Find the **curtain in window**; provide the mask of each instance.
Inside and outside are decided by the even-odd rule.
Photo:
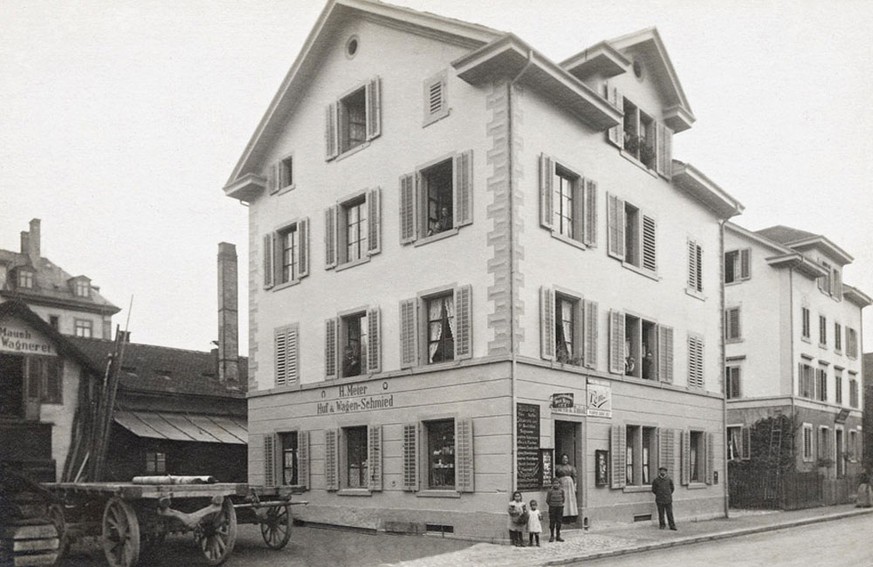
[[[428,358],[429,362],[433,362],[436,353],[439,347],[439,341],[441,337],[443,324],[442,312],[443,308],[443,300],[434,300],[429,303],[428,319],[430,328],[429,331],[429,354]]]
[[[428,311],[428,318],[430,327],[429,332],[429,362],[439,362],[436,358],[436,353],[446,348],[447,342],[454,337],[455,333],[454,301],[452,294],[448,296],[433,300],[429,302]],[[442,352],[441,360],[450,360],[453,356],[453,352]]]

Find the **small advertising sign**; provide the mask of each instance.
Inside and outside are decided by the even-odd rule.
[[[587,398],[586,415],[593,417],[600,417],[611,418],[612,411],[611,404],[611,384],[607,381],[600,380],[589,378],[587,381]]]

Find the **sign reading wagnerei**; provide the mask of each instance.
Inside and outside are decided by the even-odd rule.
[[[539,490],[542,485],[542,474],[539,451],[540,437],[540,410],[539,405],[518,403],[517,408],[517,490]]]

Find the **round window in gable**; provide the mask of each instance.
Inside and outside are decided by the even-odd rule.
[[[358,44],[359,42],[357,36],[353,36],[346,42],[346,53],[349,58],[351,58],[355,56],[358,50],[359,45]]]
[[[633,61],[633,69],[635,76],[639,79],[641,79],[643,75],[643,67],[641,62],[638,58]]]

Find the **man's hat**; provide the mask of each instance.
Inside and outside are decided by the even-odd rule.
[[[667,467],[661,466],[663,467],[659,467],[658,471],[666,471],[668,470]]]

